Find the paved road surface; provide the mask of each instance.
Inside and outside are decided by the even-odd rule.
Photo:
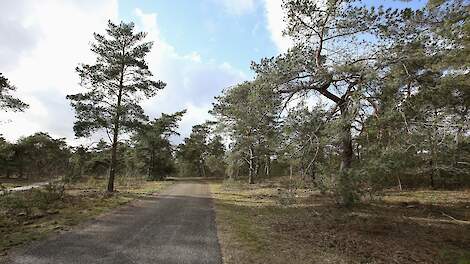
[[[76,230],[64,233],[39,242],[12,254],[10,263],[40,264],[53,263],[75,264],[76,263],[91,264],[95,263],[112,264],[137,263],[141,264],[152,263],[163,263],[167,264],[180,263],[221,263],[220,249],[218,244],[213,207],[208,185],[201,182],[180,182],[171,186],[164,192],[156,198],[135,202],[116,211],[84,225]]]

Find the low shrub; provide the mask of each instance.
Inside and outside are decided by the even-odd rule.
[[[57,205],[56,203],[63,201],[65,195],[64,192],[64,186],[60,184],[47,184],[44,189],[33,189],[22,192],[5,192],[0,198],[0,214],[3,214],[9,217],[13,216],[27,219],[30,218],[35,211],[45,211]]]

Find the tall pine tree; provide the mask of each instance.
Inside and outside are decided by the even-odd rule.
[[[117,150],[120,134],[134,130],[140,122],[147,119],[139,102],[145,97],[149,98],[155,95],[156,91],[165,88],[165,83],[153,80],[152,75],[145,60],[146,55],[150,52],[153,43],[144,41],[147,33],[141,32],[135,32],[134,23],[121,22],[118,26],[109,20],[105,35],[94,33],[95,42],[91,46],[91,50],[96,56],[96,62],[92,65],[82,64],[76,68],[81,80],[81,86],[86,90],[84,92],[67,96],[76,112],[76,121],[74,125],[74,130],[77,137],[86,137],[99,130],[104,129],[110,135],[111,143],[111,158],[109,174],[109,180],[107,189],[110,193],[114,191],[114,180],[116,172]]]

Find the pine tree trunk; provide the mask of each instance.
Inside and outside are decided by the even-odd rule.
[[[152,148],[150,152],[151,152],[150,154],[150,158],[148,172],[148,179],[153,179],[155,168],[154,169],[155,156],[155,152],[153,148]]]
[[[240,162],[237,161],[235,168],[235,173],[234,178],[237,179],[239,178],[240,171],[240,167],[238,163]]]
[[[340,107],[342,120],[343,124],[342,123],[341,139],[342,159],[340,167],[340,174],[343,174],[343,172],[346,172],[351,168],[353,156],[352,136],[351,133],[351,125],[348,119],[347,113],[348,114],[347,101],[341,103]]]
[[[435,187],[434,178],[435,172],[433,160],[431,157],[430,164],[431,171],[430,174],[430,185],[433,190]]]
[[[253,180],[254,174],[253,176],[254,172],[254,168],[253,165],[254,159],[254,155],[252,147],[250,147],[249,151],[250,151],[249,168],[249,184],[254,184],[254,178]]]
[[[342,199],[342,203],[347,206],[351,205],[355,201],[353,185],[351,181],[349,172],[351,168],[352,164],[353,156],[352,137],[351,130],[351,124],[349,120],[348,113],[347,101],[343,101],[340,105],[341,115],[342,120],[341,129],[341,139],[342,159],[340,167],[339,176],[339,181],[338,190],[340,194]]]
[[[117,162],[117,148],[118,132],[118,128],[117,130],[118,125],[115,125],[112,147],[111,159],[109,175],[107,190],[109,192],[114,192],[114,184],[115,174]]]
[[[397,179],[399,191],[402,191],[403,190],[400,177],[401,176],[397,175]]]
[[[315,164],[312,164],[312,167],[310,169],[310,175],[312,182],[315,182],[316,176],[316,169]]]
[[[202,177],[204,177],[205,179],[206,175],[204,161],[202,161],[200,166],[201,166]]]
[[[251,164],[250,163],[249,173],[249,177],[248,181],[249,179],[249,184],[254,184],[253,173],[253,169]]]
[[[270,166],[271,160],[269,156],[267,154],[266,159],[266,176],[269,177],[270,175]]]
[[[118,137],[120,126],[120,117],[122,94],[123,90],[124,74],[124,65],[123,63],[121,70],[120,82],[119,87],[118,99],[116,107],[116,114],[114,122],[113,135],[112,149],[109,176],[107,190],[109,192],[114,192],[114,182],[116,170],[117,162],[117,153],[118,141]]]

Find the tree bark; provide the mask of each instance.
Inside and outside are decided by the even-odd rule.
[[[254,184],[254,166],[253,168],[254,155],[252,147],[250,145],[249,151],[250,151],[249,168],[249,184]]]
[[[202,160],[200,165],[201,167],[202,177],[206,178],[205,164],[204,160]]]
[[[109,192],[114,192],[114,182],[116,170],[117,160],[118,135],[119,134],[120,124],[121,105],[123,88],[124,76],[124,65],[123,63],[121,70],[120,82],[119,87],[118,99],[116,107],[116,114],[114,122],[113,135],[112,149],[110,167],[108,183],[107,190]]]
[[[400,177],[397,173],[397,180],[399,191],[402,191],[403,190]]]
[[[150,158],[148,172],[148,177],[149,179],[153,179],[153,175],[155,170],[154,166],[155,160],[155,151],[153,147],[152,146],[150,153]]]
[[[271,160],[268,154],[266,157],[266,176],[269,177],[270,175],[270,166]]]
[[[289,169],[289,179],[292,179],[293,175],[293,168],[292,164],[290,164]]]
[[[429,161],[431,170],[430,175],[430,185],[433,190],[435,188],[435,184],[434,179],[435,172],[433,160],[431,157],[430,163]]]
[[[111,159],[109,175],[107,190],[109,192],[114,192],[114,184],[115,174],[117,162],[117,149],[118,133],[118,129],[119,125],[115,123],[115,126],[113,134],[113,139],[112,148]]]
[[[339,106],[340,108],[342,120],[341,131],[341,143],[342,155],[342,159],[340,167],[340,174],[342,174],[350,169],[352,164],[353,154],[352,138],[351,131],[351,125],[348,119],[348,112],[347,101],[343,101]]]
[[[315,182],[316,176],[316,169],[315,164],[312,164],[312,167],[310,169],[310,175],[312,182]]]

